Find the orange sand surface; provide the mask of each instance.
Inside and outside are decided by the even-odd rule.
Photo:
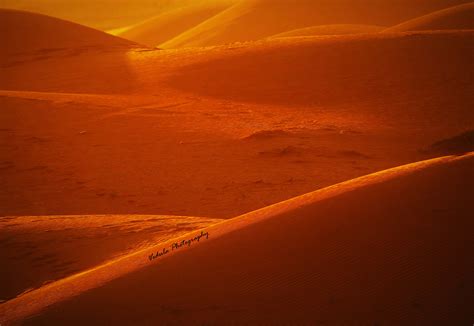
[[[470,212],[470,195],[474,189],[474,153],[462,156],[450,156],[412,164],[373,174],[323,189],[243,215],[118,259],[88,272],[79,274],[25,294],[0,306],[0,319],[6,322],[24,321],[28,324],[59,323],[80,324],[86,315],[89,323],[185,323],[203,320],[212,324],[222,320],[238,323],[322,323],[337,324],[354,323],[371,324],[381,320],[390,324],[414,323],[418,321],[462,324],[470,319],[469,293],[473,290],[471,229],[474,225]],[[209,237],[150,261],[150,254],[201,234]]]
[[[385,0],[381,1],[359,0],[294,0],[290,2],[286,0],[242,0],[231,7],[163,44],[162,47],[173,48],[189,46],[205,46],[262,39],[276,34],[296,29],[318,25],[337,24],[362,24],[390,26],[431,12],[470,1],[468,0]]]
[[[138,250],[153,246],[159,243],[196,229],[202,228],[219,221],[214,219],[191,217],[140,215],[91,215],[87,216],[36,216],[0,217],[0,258],[2,265],[0,272],[0,299],[4,300],[9,299],[25,291],[96,266],[105,262]]]
[[[381,26],[371,25],[345,24],[335,24],[331,25],[321,25],[308,27],[289,31],[274,35],[272,38],[281,37],[289,37],[308,36],[331,35],[357,34],[372,33],[376,33],[384,30],[385,28]]]
[[[456,6],[428,14],[421,17],[418,17],[387,29],[386,32],[397,32],[423,30],[470,30],[474,29],[474,2]]]
[[[474,57],[473,3],[467,0],[216,0],[60,1],[4,0],[0,5],[0,262],[0,326],[14,324],[53,325],[174,324],[394,324],[472,324],[473,279],[472,204],[474,173]],[[36,13],[1,8],[26,9]]]

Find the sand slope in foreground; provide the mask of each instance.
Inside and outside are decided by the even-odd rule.
[[[445,9],[416,18],[408,21],[387,29],[384,31],[391,32],[418,31],[421,30],[463,30],[474,29],[474,2],[465,4]]]
[[[141,249],[154,246],[158,243],[191,231],[205,227],[221,220],[197,217],[142,215],[103,215],[63,216],[10,216],[0,217],[0,259],[3,263],[0,272],[0,301],[10,299],[27,290],[39,287],[46,282],[51,282],[88,269]]]
[[[28,320],[28,324],[57,323],[75,324],[86,314],[91,324],[118,323],[213,323],[218,322],[255,323],[402,324],[411,323],[438,324],[461,324],[470,322],[470,298],[473,290],[472,231],[473,223],[470,200],[474,187],[474,152],[460,157],[452,156],[411,164],[359,178],[267,207],[205,229],[210,238],[156,260],[147,267],[51,307],[47,311]],[[54,286],[34,292],[0,306],[2,320],[13,319],[20,320],[33,313],[56,295]],[[66,290],[72,295],[88,284],[78,277]],[[109,274],[113,276],[120,266],[109,265]],[[182,239],[177,237],[162,247]],[[144,263],[150,253],[142,253]]]

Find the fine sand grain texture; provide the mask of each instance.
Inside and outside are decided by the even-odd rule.
[[[401,32],[408,31],[431,30],[470,30],[474,29],[474,2],[464,4],[434,12],[408,21],[385,30],[387,32]]]
[[[377,324],[464,324],[470,322],[473,285],[472,236],[471,195],[474,188],[474,153],[463,156],[444,157],[391,169],[339,184],[243,215],[159,245],[149,252],[141,251],[87,273],[49,285],[1,305],[0,314],[3,321],[21,321],[29,325],[58,323],[81,324],[85,315],[91,324],[127,323],[132,324],[187,324],[218,323],[223,320],[240,324],[278,323]],[[148,255],[175,243],[204,234],[204,238],[188,247],[175,250],[150,262]],[[96,282],[95,273],[113,279],[125,269],[130,273],[109,282]]]

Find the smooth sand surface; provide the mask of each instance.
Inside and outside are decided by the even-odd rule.
[[[129,27],[120,29],[115,35],[143,44],[154,47],[159,45],[175,37],[226,9],[236,2],[235,0],[215,0],[206,2],[196,2],[184,7],[180,7],[172,10],[168,10],[152,18]]]
[[[105,31],[131,25],[136,24],[167,11],[172,10],[200,2],[207,2],[210,0],[136,0],[132,1],[126,0],[69,0],[65,1],[55,0],[1,0],[0,7],[4,8],[30,11],[52,16],[71,21]]]
[[[360,34],[369,33],[376,33],[386,29],[385,27],[373,25],[349,24],[334,24],[330,25],[321,25],[308,27],[289,31],[274,35],[270,38],[287,37],[311,36],[330,35]]]
[[[3,187],[0,191],[1,215],[33,215],[156,214],[229,218],[320,188],[369,173],[426,158],[420,150],[440,140],[455,136],[473,127],[473,32],[430,32],[285,39],[257,42],[245,45],[212,48],[157,51],[126,50],[91,50],[68,56],[51,54],[41,60],[27,56],[10,58],[1,69],[2,79],[0,131],[2,135],[0,155]]]
[[[81,324],[84,315],[91,324],[118,323],[171,323],[212,324],[223,320],[236,323],[284,323],[372,324],[381,322],[389,324],[423,323],[438,324],[461,324],[469,322],[471,315],[469,296],[473,289],[472,232],[473,223],[470,200],[474,185],[474,152],[463,156],[451,156],[406,165],[339,184],[252,212],[169,241],[149,250],[141,251],[92,271],[44,287],[1,305],[0,314],[5,322],[21,321],[31,325],[49,323]],[[208,236],[150,261],[149,255],[181,241],[203,234]],[[93,274],[102,274],[102,281],[98,283]],[[107,282],[107,273],[112,280],[119,274],[120,278]]]
[[[56,18],[30,12],[5,9],[0,9],[0,37],[2,41],[2,46],[0,50],[0,58],[3,65],[15,56],[17,60],[21,60],[22,55],[34,55],[38,58],[46,57],[53,54],[73,51],[78,52],[94,48],[104,49],[125,48],[137,47],[136,43],[110,35],[104,32],[96,30],[77,24]]]
[[[337,24],[363,24],[389,26],[394,25],[430,12],[466,2],[466,0],[389,0],[381,1],[359,0],[300,0],[292,1],[290,6],[287,0],[243,0],[217,15],[192,28],[162,45],[166,48],[172,48],[192,46],[205,46],[247,41],[262,39],[276,34],[296,29],[318,25]]]
[[[474,29],[474,2],[456,6],[431,13],[408,21],[390,28],[386,29],[386,32],[401,32],[406,31],[429,30],[470,30]]]
[[[24,216],[0,217],[0,258],[2,265],[0,272],[0,297],[2,301],[13,298],[23,292],[88,269],[144,248],[155,246],[159,243],[191,231],[205,227],[221,220],[193,217],[141,215],[90,215],[88,216]]]

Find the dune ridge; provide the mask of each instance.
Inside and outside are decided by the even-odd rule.
[[[288,31],[317,25],[338,24],[363,24],[388,26],[399,23],[411,18],[453,5],[465,2],[461,0],[423,1],[393,0],[388,1],[346,0],[325,0],[321,1],[307,0],[301,0],[293,1],[290,7],[286,0],[244,0],[229,8],[161,45],[164,48],[169,48],[205,46],[210,46],[236,42],[240,42],[257,40]]]
[[[234,0],[222,1],[200,2],[194,3],[186,6],[166,11],[156,16],[145,21],[132,26],[120,29],[115,35],[134,41],[138,43],[153,47],[158,46],[206,20],[230,6]]]
[[[217,299],[244,309],[227,315],[227,320],[238,322],[256,322],[264,320],[310,321],[319,318],[341,322],[329,307],[316,308],[304,301],[305,291],[297,292],[302,285],[315,295],[311,302],[330,299],[331,295],[338,297],[342,289],[352,299],[339,305],[339,310],[361,309],[360,303],[376,299],[395,304],[384,316],[393,322],[418,320],[427,312],[427,319],[434,321],[453,319],[459,321],[466,319],[465,303],[452,312],[452,304],[441,312],[436,312],[437,304],[430,301],[425,282],[418,284],[420,277],[426,277],[427,268],[432,267],[431,273],[437,277],[446,274],[447,270],[430,265],[429,259],[411,260],[411,250],[425,253],[429,258],[432,253],[446,256],[433,241],[435,236],[442,245],[447,245],[447,241],[455,241],[450,247],[455,247],[467,240],[466,226],[471,225],[467,208],[469,192],[472,188],[474,152],[461,156],[449,156],[410,164],[365,176],[297,197],[185,235],[60,281],[28,293],[0,305],[0,320],[7,323],[24,320],[29,316],[40,313],[31,319],[32,325],[41,320],[74,322],[76,314],[86,313],[91,306],[101,305],[102,309],[89,318],[89,322],[122,321],[149,322],[151,317],[162,322],[184,322],[196,317],[211,318],[210,322],[217,321],[228,310],[218,307],[211,315],[206,309],[190,313],[183,309],[197,297],[190,294],[202,287],[207,290],[194,305],[218,304]],[[376,268],[381,283],[369,283],[380,297],[361,289],[342,268],[342,264],[352,265],[354,275],[360,277],[369,270]],[[209,239],[150,261],[149,254],[176,243],[203,233],[209,233]],[[415,289],[410,292],[416,297],[411,300],[429,300],[422,312],[407,308],[400,301],[411,284]],[[128,289],[129,299],[137,304],[134,309],[114,310],[122,299],[114,300],[124,283]],[[242,305],[247,295],[256,296],[267,303],[255,311],[247,311],[246,305]],[[230,296],[221,297],[217,288],[208,287],[214,276],[226,282]],[[178,316],[164,309],[160,315],[153,312],[160,307],[154,291],[159,288],[163,303],[181,311]],[[457,264],[465,269],[472,242],[456,254]],[[382,315],[377,311],[353,316],[353,321],[362,322],[374,321]],[[160,278],[171,271],[187,270],[199,261],[199,273],[180,273],[180,278],[168,277]],[[468,274],[457,274],[461,270],[450,265],[454,279],[469,284]],[[380,285],[389,280],[397,283],[389,291],[388,298],[383,296]],[[423,202],[436,196],[435,208],[424,207]],[[401,202],[393,203],[394,197],[401,191],[407,192]],[[315,259],[311,264],[306,250],[290,251],[310,247]],[[275,253],[274,242],[285,241],[287,248],[281,247]],[[390,228],[398,229],[396,239],[388,236]],[[242,288],[238,301],[234,303],[232,294]],[[362,250],[368,245],[372,248],[374,256]],[[115,303],[104,303],[102,292]],[[429,229],[419,228],[428,221],[432,223]],[[416,240],[414,231],[423,234],[420,241]],[[439,284],[437,291],[452,291]],[[381,259],[379,266],[375,268],[373,259]],[[397,267],[394,275],[390,270],[396,261]],[[276,292],[270,298],[266,296],[271,289]],[[232,251],[232,259],[222,259]],[[191,281],[200,274],[201,282]],[[265,315],[272,310],[277,316]],[[312,310],[320,315],[307,315]],[[448,216],[455,218],[456,222],[447,220]],[[442,182],[443,188],[434,189]],[[358,279],[364,285],[368,280]],[[330,283],[321,282],[327,277]],[[291,291],[286,282],[295,288]],[[319,287],[319,295],[313,292]],[[305,270],[304,276],[297,271]],[[443,236],[436,230],[443,230]],[[390,255],[397,257],[394,262]]]
[[[328,35],[340,35],[351,34],[370,33],[374,33],[379,32],[387,28],[375,25],[352,24],[333,24],[329,25],[321,25],[308,27],[300,29],[293,30],[285,32],[271,36],[270,38],[287,37],[309,36]]]
[[[385,32],[403,32],[408,31],[431,30],[470,30],[474,29],[474,2],[472,2],[448,8],[431,13],[408,21],[386,29]]]

